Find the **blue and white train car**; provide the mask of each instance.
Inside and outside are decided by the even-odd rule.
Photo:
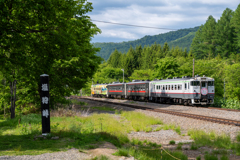
[[[149,100],[162,103],[171,102],[173,102],[177,104],[192,105],[203,105],[212,104],[214,100],[215,89],[214,86],[214,79],[209,77],[204,77],[206,76],[200,77],[197,76],[193,77],[185,77],[187,76],[180,78],[176,77],[172,79],[158,80],[151,81],[149,84]]]

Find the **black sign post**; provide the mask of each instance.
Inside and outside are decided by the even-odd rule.
[[[40,74],[40,79],[41,97],[40,95],[41,101],[41,107],[42,123],[42,135],[46,136],[47,135],[50,133],[50,118],[49,101],[50,103],[49,94],[49,75],[45,74],[41,75]]]

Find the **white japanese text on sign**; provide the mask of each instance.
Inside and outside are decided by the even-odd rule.
[[[48,87],[47,84],[42,84],[42,91],[48,91]]]

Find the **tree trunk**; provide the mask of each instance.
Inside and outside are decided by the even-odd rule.
[[[11,110],[10,108],[11,112],[11,119],[15,118],[15,109],[16,95],[16,82],[18,81],[14,80],[13,82],[10,82],[10,86],[11,100],[10,99],[11,106]]]

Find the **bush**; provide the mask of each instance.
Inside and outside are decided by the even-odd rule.
[[[174,139],[173,141],[172,139],[169,143],[169,144],[174,145],[175,143]]]
[[[120,148],[117,152],[113,153],[113,155],[120,156],[130,157],[129,156],[129,150],[125,148]]]
[[[232,99],[224,100],[223,98],[219,98],[218,97],[214,98],[214,104],[210,105],[214,107],[224,108],[233,109],[238,109],[239,111],[240,107],[240,101],[238,100]]]
[[[191,145],[190,149],[193,150],[197,150],[198,148],[199,147],[195,144],[191,144]]]
[[[205,160],[218,160],[218,157],[215,155],[206,154],[204,157]]]

